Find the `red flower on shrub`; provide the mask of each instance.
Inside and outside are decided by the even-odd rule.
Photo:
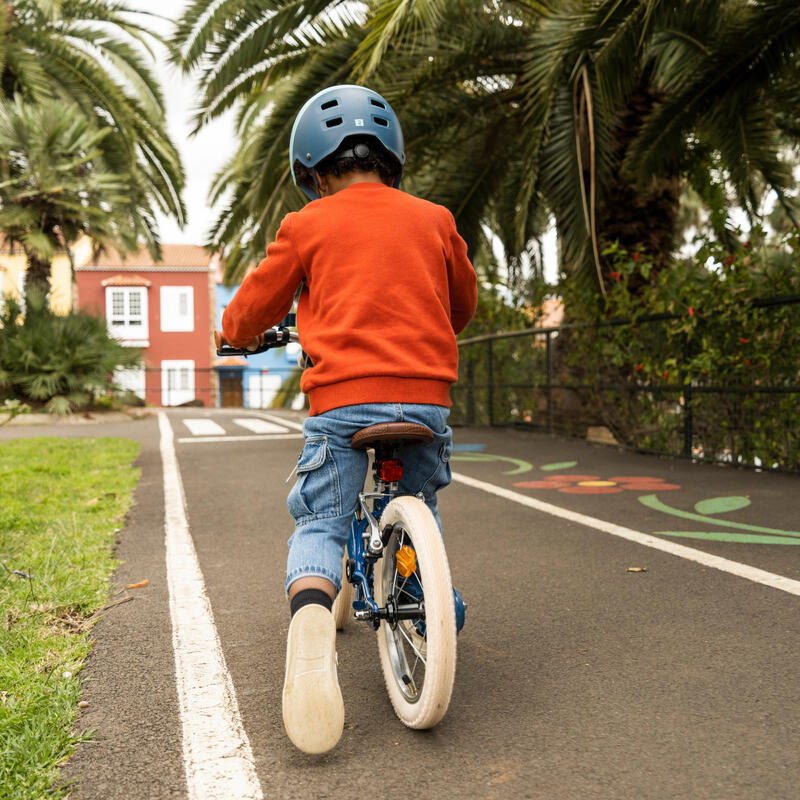
[[[514,487],[536,489],[555,489],[561,493],[574,494],[603,494],[620,493],[625,490],[651,492],[681,489],[680,485],[667,483],[661,478],[654,478],[643,476],[617,476],[605,479],[591,475],[553,475],[539,481],[527,481],[515,483]]]
[[[640,254],[637,252],[632,255],[633,260],[638,262],[640,259]]]
[[[610,277],[616,280],[620,280],[621,275],[618,271],[613,271],[609,273]]]
[[[635,366],[635,370],[637,371],[641,371],[643,368],[643,364],[638,364]]]
[[[741,337],[740,336],[739,341],[744,344],[749,343],[749,339],[747,338]]]
[[[694,308],[690,306],[688,309],[688,315],[691,317],[695,316],[694,315]]]

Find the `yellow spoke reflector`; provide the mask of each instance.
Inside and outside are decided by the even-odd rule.
[[[412,547],[405,545],[396,552],[396,565],[398,573],[402,576],[406,578],[410,577],[416,570],[416,554]]]

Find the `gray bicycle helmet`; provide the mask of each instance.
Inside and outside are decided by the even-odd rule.
[[[405,159],[404,142],[401,127],[397,116],[387,101],[376,92],[365,87],[354,85],[339,85],[322,90],[305,103],[295,119],[290,138],[290,168],[294,182],[312,201],[320,196],[314,175],[314,186],[297,174],[299,165],[312,172],[315,166],[338,149],[346,138],[351,136],[374,137],[397,162],[397,172],[393,184],[395,188],[399,185]]]

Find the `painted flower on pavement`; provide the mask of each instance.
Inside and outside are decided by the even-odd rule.
[[[625,490],[654,492],[681,489],[679,485],[665,482],[664,479],[640,476],[618,476],[607,478],[603,478],[593,475],[553,475],[537,481],[528,481],[515,483],[515,487],[534,489],[555,489],[562,493],[575,494],[604,494],[619,493]]]

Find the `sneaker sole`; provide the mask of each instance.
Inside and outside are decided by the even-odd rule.
[[[341,737],[344,723],[344,705],[337,677],[335,643],[336,630],[332,614],[320,605],[308,605],[301,608],[292,619],[287,640],[287,654],[285,680],[283,691],[283,720],[287,734],[294,745],[303,752],[317,754],[327,752],[335,746]]]

